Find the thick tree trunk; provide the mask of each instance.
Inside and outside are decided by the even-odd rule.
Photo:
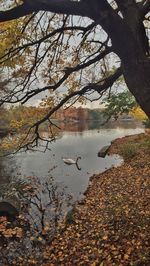
[[[131,92],[135,97],[137,101],[146,114],[150,119],[150,59],[148,58],[149,48],[148,40],[140,13],[135,1],[122,1],[118,0],[117,2],[123,15],[123,19],[114,11],[106,1],[98,1],[99,8],[97,8],[97,18],[99,17],[100,24],[106,32],[111,39],[113,51],[117,54],[121,61],[121,63],[125,80],[128,87]]]
[[[140,59],[132,60],[128,60],[128,64],[127,62],[122,64],[124,76],[126,83],[128,87],[131,92],[135,97],[137,101],[141,107],[150,119],[150,60],[147,58],[143,59],[143,56],[141,56],[141,61]]]

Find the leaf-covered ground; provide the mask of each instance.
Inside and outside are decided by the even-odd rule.
[[[49,261],[42,264],[46,266],[59,265],[65,265],[69,266],[78,265],[98,265],[102,266],[109,265],[121,266],[130,265],[140,265],[138,266],[150,265],[150,139],[144,135],[140,135],[116,140],[112,147],[111,152],[123,153],[122,147],[128,143],[130,147],[136,147],[136,151],[131,157],[129,152],[129,156],[125,158],[125,162],[122,166],[108,170],[102,174],[93,177],[91,186],[88,188],[84,202],[76,206],[74,213],[70,213],[69,217],[67,218],[68,222],[67,227],[61,230],[50,246],[45,249],[45,257]]]
[[[89,266],[125,266],[129,265],[138,266],[146,266],[150,265],[150,174],[150,138],[141,133],[141,135],[131,136],[116,140],[111,147],[110,153],[118,153],[124,157],[125,161],[122,166],[108,170],[101,174],[93,176],[89,187],[83,200],[77,204],[73,211],[69,212],[65,221],[60,224],[57,234],[52,242],[50,241],[49,228],[45,228],[35,246],[35,237],[30,235],[27,237],[34,243],[35,247],[32,251],[30,247],[30,254],[25,253],[20,253],[19,248],[25,244],[23,240],[27,232],[25,230],[23,219],[13,226],[2,217],[0,223],[0,235],[4,242],[0,249],[1,253],[5,255],[2,266],[8,265],[23,266],[29,266],[34,265],[39,266],[52,266],[56,265],[67,266],[77,266],[82,265]],[[7,249],[14,245],[10,240],[16,241],[19,238],[18,247],[18,256],[15,255],[16,250],[12,248],[11,260],[7,258]]]

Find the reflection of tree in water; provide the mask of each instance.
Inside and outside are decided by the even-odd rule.
[[[22,210],[25,216],[29,219],[31,224],[34,229],[36,228],[40,232],[48,222],[51,228],[51,232],[54,232],[57,224],[59,220],[63,215],[64,211],[68,209],[68,207],[71,203],[72,197],[66,193],[66,189],[56,183],[53,177],[48,177],[42,181],[37,178],[33,176],[26,178],[22,178],[18,170],[15,165],[15,160],[10,159],[5,157],[0,162],[0,199],[4,199],[13,195],[16,195],[21,202],[23,207]]]
[[[36,260],[36,265],[42,265],[43,261],[43,253],[46,246],[50,243],[54,236],[57,230],[58,223],[64,215],[64,211],[68,211],[72,201],[72,197],[67,194],[65,187],[60,187],[59,184],[56,184],[54,178],[50,177],[42,181],[41,181],[35,177],[31,176],[27,179],[31,181],[23,184],[22,182],[23,186],[17,186],[18,191],[17,192],[22,203],[22,208],[20,217],[14,223],[13,227],[20,226],[23,230],[23,234],[22,238],[18,239],[14,238],[15,237],[5,239],[5,241],[0,244],[0,265],[33,265],[28,262]],[[16,263],[23,263],[24,264],[18,264]]]
[[[64,212],[68,209],[72,202],[72,196],[66,193],[66,191],[65,187],[61,187],[56,183],[55,182],[53,177],[49,177],[46,181],[42,181],[36,180],[38,179],[34,177],[30,177],[31,182],[30,185],[27,185],[27,191],[26,195],[23,196],[26,201],[27,204],[24,205],[24,210],[27,214],[28,219],[30,220],[31,226],[32,229],[38,231],[39,235],[46,227],[49,232],[49,236],[54,234],[58,224],[59,220],[63,218]]]
[[[10,158],[6,157],[2,157],[0,160],[0,199],[3,199],[8,196],[14,194],[18,194],[19,191],[21,191],[25,183],[25,181],[21,180],[19,176],[19,171],[17,165],[16,167],[15,159]]]
[[[0,161],[0,186],[4,184],[5,182],[5,184],[10,182],[10,177],[11,179],[12,170],[10,166],[9,168],[8,158],[2,158],[1,156]],[[1,188],[0,190],[0,197],[1,195]]]

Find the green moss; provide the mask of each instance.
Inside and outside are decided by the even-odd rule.
[[[145,126],[145,128],[150,128],[150,119],[145,119],[147,120],[143,121],[143,123]]]
[[[127,143],[123,144],[120,148],[120,153],[123,157],[125,160],[131,159],[132,158],[137,155],[138,151],[138,147],[137,146],[130,143]]]
[[[74,213],[73,209],[69,211],[66,216],[66,222],[67,224],[71,224],[74,223],[75,219],[74,217]]]

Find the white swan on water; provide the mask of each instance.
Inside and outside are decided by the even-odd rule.
[[[70,158],[65,158],[61,159],[65,162],[64,163],[69,165],[76,164],[77,165],[78,164],[78,160],[82,158],[79,156],[78,156],[76,160],[74,160]]]

